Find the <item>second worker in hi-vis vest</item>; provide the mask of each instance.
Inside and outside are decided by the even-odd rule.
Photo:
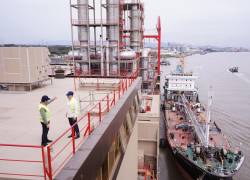
[[[50,125],[51,115],[50,111],[48,107],[48,105],[56,99],[56,97],[51,99],[46,95],[44,95],[43,97],[42,95],[41,101],[39,105],[40,120],[42,127],[42,136],[41,141],[42,139],[41,145],[43,146],[47,146],[48,143],[52,142],[52,140],[49,140],[47,136],[48,136],[49,127]]]
[[[69,91],[66,95],[68,99],[68,103],[67,104],[68,106],[66,115],[67,119],[68,117],[69,123],[72,127],[74,124],[75,139],[78,139],[80,137],[79,128],[77,122],[77,117],[79,116],[80,112],[80,110],[78,102],[74,97],[74,93],[71,91]],[[71,135],[67,137],[70,138],[72,137],[72,133]]]

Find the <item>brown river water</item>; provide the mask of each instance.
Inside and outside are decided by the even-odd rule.
[[[222,131],[229,139],[232,145],[240,147],[245,156],[245,161],[239,172],[232,178],[235,180],[250,180],[250,53],[212,53],[204,55],[194,55],[185,58],[185,67],[186,71],[193,71],[195,75],[199,76],[196,84],[199,90],[200,99],[202,103],[206,104],[207,100],[209,87],[212,86],[213,101],[212,106],[212,120],[215,120],[222,130]],[[159,179],[170,179],[172,180],[187,179],[179,169],[174,163],[174,159],[170,157],[170,153],[161,149],[160,152],[159,161],[163,162],[166,161],[165,163],[167,167],[165,172],[164,167],[160,167],[159,171],[160,177]],[[169,58],[171,65],[169,66],[161,66],[161,85],[164,85],[164,76],[171,71],[174,71],[177,63],[179,63],[179,60],[175,58]],[[232,73],[227,70],[233,66],[239,66],[239,73]],[[166,177],[160,176],[163,171]]]

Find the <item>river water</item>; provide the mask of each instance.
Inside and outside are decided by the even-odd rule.
[[[207,103],[209,87],[212,87],[213,100],[212,107],[212,120],[215,120],[221,128],[223,132],[229,139],[232,145],[240,147],[246,158],[242,167],[233,179],[238,180],[250,180],[250,53],[211,53],[204,55],[194,55],[185,58],[185,67],[186,71],[193,71],[198,77],[197,84],[201,102],[203,103]],[[161,83],[163,85],[165,75],[171,71],[174,71],[175,67],[179,60],[175,58],[169,58],[171,66],[162,66]],[[227,70],[233,66],[239,66],[239,73],[232,73]],[[175,174],[172,173],[170,179],[176,180],[175,176],[179,177],[180,172],[177,169]]]

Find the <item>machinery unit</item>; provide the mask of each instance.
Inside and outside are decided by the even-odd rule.
[[[12,85],[24,85],[22,86],[28,85],[32,86],[33,84],[40,83],[44,81],[49,79],[48,75],[49,73],[49,52],[47,48],[43,47],[0,47],[0,84],[9,86]]]

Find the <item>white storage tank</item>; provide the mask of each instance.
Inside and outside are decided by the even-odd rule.
[[[132,59],[131,60],[136,58],[136,52],[132,50],[128,50],[124,51],[121,51],[120,54],[120,58],[123,59],[130,59],[128,60]]]

